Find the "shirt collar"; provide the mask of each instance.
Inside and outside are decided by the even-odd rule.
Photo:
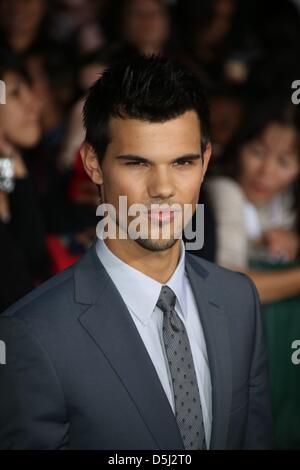
[[[107,246],[103,240],[98,238],[96,242],[96,250],[98,257],[114,283],[117,287],[123,299],[126,304],[134,314],[143,324],[147,325],[150,320],[159,297],[162,286],[167,285],[174,291],[181,311],[184,317],[186,314],[185,269],[185,246],[181,239],[181,249],[179,262],[173,274],[166,284],[162,284],[127,264],[114,254]]]

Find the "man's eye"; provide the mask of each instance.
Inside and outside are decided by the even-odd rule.
[[[192,165],[193,163],[193,161],[189,160],[180,160],[182,161],[175,162],[175,165],[185,166]]]

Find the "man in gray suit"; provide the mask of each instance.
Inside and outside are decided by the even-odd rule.
[[[110,217],[118,231],[106,237],[102,226],[93,245],[79,261],[32,292],[5,312],[0,319],[0,339],[6,343],[6,364],[0,366],[0,449],[149,449],[153,450],[266,449],[272,447],[272,428],[265,353],[257,291],[249,278],[242,274],[224,269],[186,252],[178,232],[181,221],[186,227],[183,208],[189,205],[195,212],[201,186],[211,154],[208,129],[208,113],[206,101],[198,79],[166,59],[151,57],[137,57],[111,66],[91,89],[84,108],[86,139],[81,148],[83,164],[92,181],[98,186],[102,202],[116,209],[117,216]],[[122,213],[119,196],[126,196],[129,206],[138,203],[147,209],[142,213],[139,236],[133,236],[128,227],[134,218],[131,212]],[[165,238],[163,230],[167,226],[170,235]]]

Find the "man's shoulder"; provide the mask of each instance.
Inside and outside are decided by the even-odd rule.
[[[23,319],[29,320],[29,319],[37,314],[41,316],[49,311],[53,312],[62,310],[64,305],[72,300],[73,294],[73,280],[74,266],[72,266],[55,275],[33,290],[16,302],[1,314],[0,318],[8,317],[22,320]]]
[[[205,259],[200,256],[195,255],[188,251],[186,254],[188,260],[192,265],[192,266],[198,270],[198,272],[202,272],[202,275],[207,278],[210,277],[216,278],[215,277],[221,278],[220,277],[229,282],[234,282],[238,279],[244,282],[251,279],[247,275],[241,272],[232,270],[219,265],[213,262],[209,261]]]
[[[199,272],[196,279],[199,284],[199,296],[205,295],[207,304],[215,308],[212,310],[225,315],[228,327],[231,332],[232,336],[237,335],[241,338],[251,335],[250,332],[254,333],[260,312],[260,303],[257,290],[252,280],[247,275],[217,265],[194,255],[189,255],[188,258],[194,270]]]
[[[96,263],[97,258],[94,243],[82,257],[66,269],[52,277],[29,293],[10,307],[0,315],[0,317],[10,317],[29,320],[37,316],[42,317],[51,316],[51,318],[58,316],[68,315],[71,309],[77,312],[76,305],[86,304],[91,302],[85,301],[95,289],[94,295],[97,295],[98,287],[103,278],[103,270],[99,269],[101,263]],[[88,291],[88,296],[82,295],[81,298],[77,298],[78,288],[83,295]]]
[[[206,282],[205,283],[209,289],[216,295],[221,297],[234,298],[236,302],[239,299],[246,299],[245,295],[252,297],[256,295],[256,288],[253,282],[246,274],[223,267],[202,258],[191,253],[187,253],[187,258],[191,265]]]

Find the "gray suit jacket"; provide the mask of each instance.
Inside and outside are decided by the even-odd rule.
[[[184,449],[175,418],[151,360],[122,298],[98,258],[93,246],[77,263],[33,291],[10,308],[0,316],[0,339],[6,343],[6,365],[0,365],[0,449],[91,449],[122,450],[126,449],[177,450]],[[265,353],[258,298],[254,285],[246,276],[225,269],[186,253],[186,268],[197,303],[206,341],[212,382],[212,408],[213,415],[211,449],[265,449],[272,447],[272,428]]]

